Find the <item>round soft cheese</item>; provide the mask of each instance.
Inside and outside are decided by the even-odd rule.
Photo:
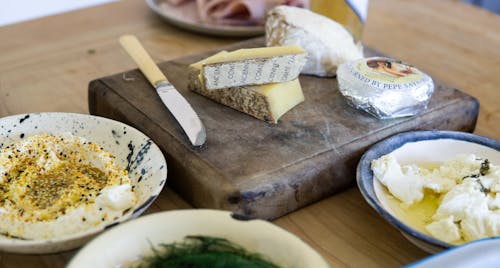
[[[306,9],[286,6],[279,6],[274,8],[268,13],[266,23],[266,46],[280,46],[297,45],[308,51],[308,59],[301,73],[305,74],[330,77],[335,75],[338,65],[344,62],[356,59],[363,58],[362,46],[359,44],[355,44],[352,36],[342,25],[326,17]]]

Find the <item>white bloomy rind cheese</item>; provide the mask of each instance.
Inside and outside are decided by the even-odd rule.
[[[427,191],[436,194],[440,194],[438,207],[430,219],[421,219],[427,222],[425,228],[432,236],[449,243],[456,243],[460,241],[470,241],[489,237],[500,236],[500,166],[488,163],[489,169],[481,171],[481,166],[485,163],[484,159],[473,154],[461,155],[443,163],[438,167],[431,169],[423,168],[416,165],[406,165],[400,166],[392,153],[372,161],[372,168],[375,178],[388,188],[389,192],[402,202],[404,207],[420,202]]]
[[[215,55],[206,60],[202,65],[201,72],[203,79],[206,90],[212,90],[239,86],[286,82],[296,79],[300,73],[306,62],[307,56],[307,52],[298,46],[284,46],[282,47],[270,47],[243,49]]]
[[[328,18],[313,12],[306,9],[287,6],[279,6],[269,11],[266,22],[266,46],[278,46],[297,45],[308,51],[308,59],[301,73],[322,76],[335,76],[337,67],[342,63],[356,59],[363,58],[362,47],[355,44],[351,35],[343,26]]]

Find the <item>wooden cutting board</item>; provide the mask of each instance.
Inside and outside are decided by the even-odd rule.
[[[207,130],[207,143],[200,148],[193,148],[154,90],[138,70],[133,70],[92,81],[89,86],[89,109],[91,114],[108,117],[134,126],[154,140],[165,153],[169,169],[168,184],[184,198],[196,207],[231,210],[243,216],[270,219],[278,217],[353,185],[355,181],[355,167],[363,152],[371,145],[389,136],[402,132],[420,129],[441,129],[473,132],[478,114],[479,104],[476,99],[436,81],[435,91],[427,110],[418,116],[396,119],[380,120],[348,106],[339,92],[336,79],[301,76],[300,80],[306,100],[283,116],[277,125],[269,124],[214,102],[187,89],[188,65],[215,53],[211,52],[190,56],[158,64],[165,74],[198,113]],[[232,50],[242,48],[263,46],[264,42],[261,37],[243,42],[222,49]],[[372,50],[366,49],[366,55],[381,55]]]

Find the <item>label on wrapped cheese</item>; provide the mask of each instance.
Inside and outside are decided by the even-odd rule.
[[[255,85],[290,81],[297,78],[306,61],[306,53],[297,55],[288,55],[268,58],[252,59],[230,62],[209,64],[203,66],[203,75],[205,82],[205,87],[209,90],[224,88],[247,85]]]
[[[367,59],[355,61],[348,64],[346,64],[346,69],[356,78],[360,81],[373,87],[376,87],[382,89],[411,89],[432,79],[429,76],[425,75],[420,71],[414,67],[400,61],[388,58],[378,57],[373,57]]]

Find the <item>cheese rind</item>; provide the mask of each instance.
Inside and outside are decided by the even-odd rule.
[[[304,101],[304,97],[298,78],[288,82],[251,86],[241,86],[233,87],[217,90],[206,90],[200,80],[199,74],[199,70],[192,68],[190,72],[189,79],[188,88],[218,103],[222,104],[259,119],[271,123],[277,123],[279,118],[298,104]]]
[[[223,51],[190,66],[201,70],[201,76],[205,89],[212,90],[239,86],[256,85],[285,82],[296,79],[307,61],[307,52],[298,46],[285,46],[281,47],[266,47],[260,48],[242,49],[230,52]]]
[[[201,70],[204,64],[212,63],[214,62],[223,61],[226,59],[226,55],[230,53],[224,50],[197,62],[190,65],[190,67],[199,70]]]

